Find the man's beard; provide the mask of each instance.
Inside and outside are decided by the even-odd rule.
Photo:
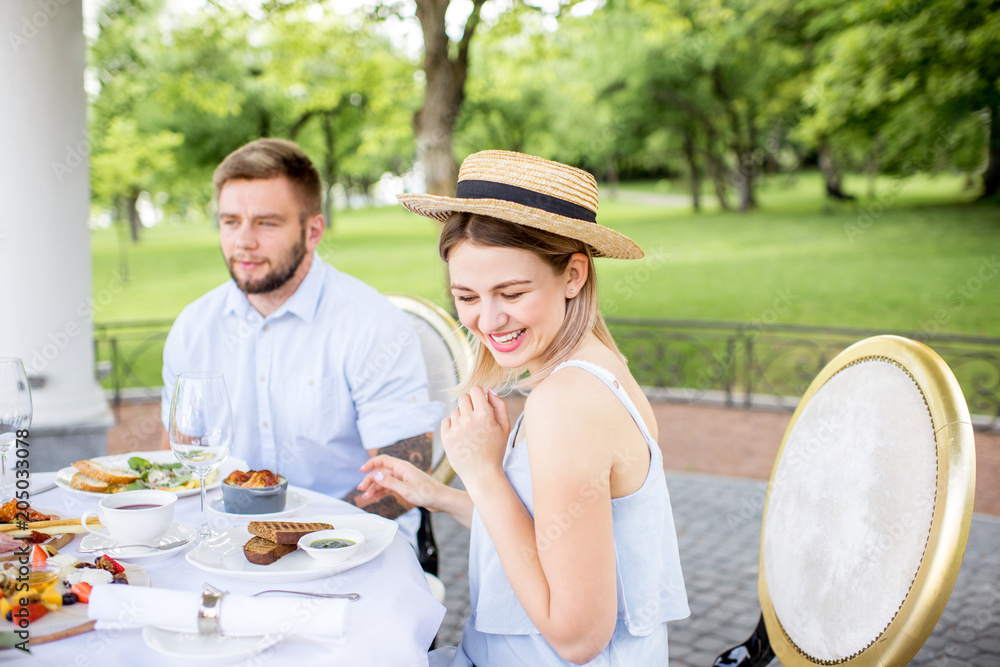
[[[275,267],[261,278],[255,281],[241,280],[234,273],[233,266],[236,260],[234,256],[228,263],[227,267],[231,276],[241,291],[247,294],[264,294],[278,289],[290,280],[299,268],[306,254],[305,241],[305,232],[290,252],[285,261]]]

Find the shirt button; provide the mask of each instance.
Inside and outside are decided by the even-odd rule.
[[[260,380],[261,382],[265,382],[266,380],[265,376],[261,375],[263,376],[260,376]]]
[[[265,325],[262,330],[265,332],[268,332],[269,330],[269,326]]]
[[[265,422],[263,423],[262,424],[262,428],[266,429],[268,428],[268,424],[269,423]]]

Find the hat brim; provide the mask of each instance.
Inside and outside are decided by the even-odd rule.
[[[462,212],[484,215],[528,226],[582,241],[591,246],[595,257],[603,257],[623,259],[638,259],[644,256],[642,249],[627,236],[601,225],[555,214],[514,202],[496,199],[467,199],[425,194],[401,194],[396,196],[404,207],[414,213],[445,222],[452,212]]]

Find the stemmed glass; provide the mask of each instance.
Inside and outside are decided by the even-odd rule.
[[[18,430],[25,429],[29,426],[32,418],[32,405],[29,385],[22,361],[18,358],[0,358],[0,500],[7,500],[7,468],[6,463],[7,453],[16,442]]]
[[[206,477],[228,457],[233,442],[233,424],[232,413],[223,374],[206,372],[181,373],[176,379],[169,416],[168,434],[171,448],[178,460],[198,477],[200,482],[202,517],[199,533],[201,539],[214,537],[217,533],[208,526],[206,495]]]

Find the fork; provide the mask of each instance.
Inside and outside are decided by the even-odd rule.
[[[139,544],[131,545],[113,545],[105,548],[77,549],[78,553],[84,553],[107,552],[130,548],[144,548],[159,551],[163,551],[173,549],[184,545],[190,542],[190,538],[185,540],[179,540],[160,545],[143,545]]]
[[[360,599],[360,595],[356,593],[319,593],[299,591],[271,589],[258,592],[252,595],[252,597],[274,593],[299,595],[322,598],[356,600]]]

